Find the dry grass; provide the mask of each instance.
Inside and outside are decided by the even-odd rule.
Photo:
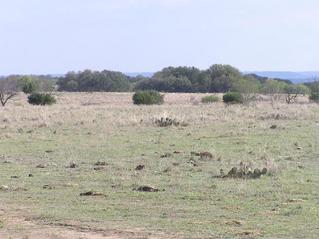
[[[56,93],[57,104],[49,107],[33,106],[28,104],[25,95],[21,94],[12,101],[5,107],[0,109],[0,122],[2,122],[2,127],[12,127],[16,128],[31,127],[41,127],[61,125],[97,124],[104,128],[122,126],[151,125],[156,118],[167,117],[174,118],[181,122],[194,125],[210,124],[216,122],[229,122],[244,121],[253,122],[258,119],[273,120],[279,119],[282,120],[315,120],[318,112],[316,104],[307,104],[301,103],[288,105],[283,102],[278,102],[274,108],[269,100],[259,101],[250,106],[240,105],[227,106],[221,102],[212,104],[200,104],[198,103],[205,94],[165,94],[165,104],[160,106],[136,106],[132,104],[132,93]],[[305,102],[304,98],[299,102]]]

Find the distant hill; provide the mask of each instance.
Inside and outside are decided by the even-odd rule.
[[[281,71],[258,71],[254,72],[246,72],[244,73],[251,74],[255,74],[259,76],[271,78],[277,78],[281,79],[288,80],[292,81],[294,83],[298,83],[311,82],[319,79],[319,71],[296,72]]]

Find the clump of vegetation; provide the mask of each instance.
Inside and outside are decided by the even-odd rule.
[[[309,94],[309,88],[307,86],[300,84],[298,85],[286,85],[284,89],[284,90],[286,94],[286,100],[287,104],[291,104],[296,102],[299,95],[305,95]]]
[[[201,99],[201,102],[204,103],[212,103],[217,102],[219,101],[219,97],[218,96],[210,95],[211,96],[206,96]]]
[[[147,91],[142,91],[136,92],[133,96],[133,100],[134,104],[139,105],[152,105],[157,104],[159,105],[164,103],[164,95],[163,95],[156,91],[150,90],[145,90]]]
[[[239,70],[229,65],[213,65],[206,70],[201,70],[194,67],[167,67],[160,71],[155,73],[150,79],[145,79],[138,82],[135,86],[135,90],[155,90],[165,92],[211,92],[224,92],[229,91],[231,87],[233,82],[241,78],[242,75]]]
[[[39,89],[39,82],[31,77],[27,76],[24,76],[19,79],[19,83],[23,92],[26,94],[30,94],[38,91]]]
[[[314,102],[319,103],[319,93],[316,93],[315,92],[311,93],[311,95],[309,97],[310,100]]]
[[[235,167],[233,167],[226,175],[222,169],[220,171],[220,176],[217,177],[224,178],[228,178],[247,179],[257,179],[261,177],[262,175],[266,175],[268,173],[268,169],[266,167],[262,169],[257,168],[253,169],[248,165],[245,164],[241,162],[239,168]]]
[[[176,119],[172,119],[168,117],[166,118],[161,117],[163,118],[159,119],[157,119],[155,120],[155,124],[160,127],[178,126],[180,125],[180,121],[179,123]]]
[[[33,105],[51,105],[56,103],[56,100],[52,95],[44,93],[33,93],[29,96],[28,97],[28,102]]]
[[[225,93],[223,97],[223,102],[229,104],[239,104],[243,103],[243,97],[241,93],[237,92],[227,92],[229,93]]]
[[[124,92],[129,90],[130,86],[129,77],[119,72],[103,70],[105,71],[96,71],[86,70],[82,72],[68,72],[65,76],[60,78],[57,83],[59,91],[92,92],[92,91],[103,92]]]

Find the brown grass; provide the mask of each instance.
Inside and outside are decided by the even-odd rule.
[[[288,105],[283,102],[278,102],[274,108],[269,99],[262,101],[254,102],[251,106],[243,105],[235,105],[227,106],[221,102],[210,104],[204,104],[198,103],[204,94],[165,94],[165,104],[160,106],[136,106],[132,104],[132,93],[56,93],[57,100],[57,104],[52,106],[33,106],[28,104],[25,95],[20,94],[5,107],[0,107],[0,120],[2,128],[13,127],[17,128],[32,127],[43,127],[59,125],[82,125],[99,124],[99,126],[104,128],[113,127],[145,125],[151,125],[156,118],[167,117],[174,118],[181,122],[189,124],[210,124],[215,122],[252,121],[259,119],[276,120],[292,120],[297,119],[316,120],[317,104],[304,104],[305,99],[301,99],[300,103]]]

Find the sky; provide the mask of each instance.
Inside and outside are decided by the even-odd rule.
[[[106,69],[127,72],[155,72],[167,66],[193,66],[204,69],[213,64],[230,64],[244,71],[296,71],[319,70],[319,0],[314,0],[0,0],[0,75],[17,74],[62,74],[72,70],[76,71],[85,69],[100,70]]]

